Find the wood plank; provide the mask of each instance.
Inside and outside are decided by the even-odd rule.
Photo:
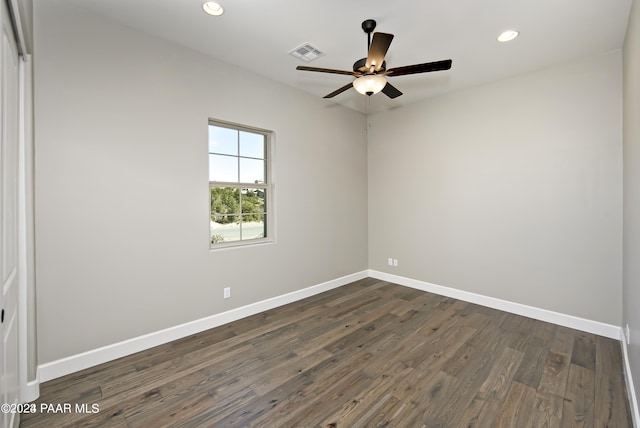
[[[398,426],[415,427],[425,426],[425,421],[431,420],[439,408],[446,405],[454,396],[457,384],[456,378],[442,371],[439,371],[432,375],[412,378],[420,382],[416,382],[414,387],[405,389],[411,392],[403,397],[396,397],[405,400],[409,404],[406,415],[398,420]]]
[[[455,375],[458,380],[458,386],[450,400],[438,410],[428,425],[447,425],[460,426],[465,415],[460,409],[465,409],[473,404],[478,405],[475,399],[481,393],[493,389],[495,398],[498,394],[497,390],[502,379],[491,379],[491,376],[503,375],[511,377],[514,367],[509,364],[517,360],[522,361],[522,354],[505,347],[502,338],[495,340],[488,340],[481,335],[477,335],[466,343],[475,345],[475,351],[471,348],[468,357],[468,363],[459,371]],[[496,355],[505,355],[505,366],[496,367]],[[493,328],[485,328],[484,331],[495,333]],[[505,367],[508,372],[504,373]]]
[[[579,365],[573,363],[570,365],[567,389],[563,407],[562,427],[594,427],[594,399],[595,395],[594,372]]]
[[[563,398],[559,396],[541,392],[537,392],[535,404],[530,421],[532,427],[541,428],[561,428],[562,424]]]
[[[326,412],[322,412],[322,406],[316,406],[315,412],[325,416],[319,420],[318,426],[327,426],[333,424],[340,426],[356,426],[370,419],[376,419],[379,415],[373,414],[384,401],[388,401],[386,408],[394,405],[398,400],[388,392],[399,379],[404,377],[413,371],[412,369],[407,367],[400,363],[396,363],[394,367],[391,368],[386,372],[374,378],[367,388],[351,396],[346,396],[341,405],[336,411],[331,412],[331,416],[326,416]],[[315,418],[301,420],[302,423],[309,423],[316,422]]]
[[[573,352],[574,334],[575,336],[576,331],[572,329],[565,327],[561,326],[557,326],[556,333],[552,341],[552,344],[550,350],[552,352],[571,356]]]
[[[624,380],[622,360],[620,353],[620,344],[614,340],[602,337],[596,337],[595,391],[594,411],[595,425],[599,427],[619,427],[631,418],[631,411],[628,401],[624,400],[619,400],[618,397],[628,394]]]
[[[547,360],[542,373],[538,388],[540,392],[559,396],[561,397],[565,395],[566,388],[570,364],[570,356],[553,352],[549,352],[547,356]]]
[[[535,389],[515,381],[511,383],[511,387],[504,401],[493,426],[497,428],[522,428],[530,426],[530,421],[532,414],[532,410],[535,404],[536,394]]]
[[[571,364],[578,365],[592,371],[595,369],[595,336],[591,334],[583,332],[577,332],[574,336],[574,343]]]
[[[358,329],[362,326],[372,322],[389,312],[397,302],[392,301],[388,301],[376,311],[369,312],[357,317],[351,319],[346,322],[341,321],[335,324],[335,328],[332,328],[317,336],[308,338],[303,345],[293,351],[300,356],[306,356],[346,336],[350,335],[353,331]]]
[[[548,364],[548,358],[547,358],[550,347],[550,342],[545,342],[537,336],[532,337],[524,351],[524,358],[514,378],[514,380],[530,387],[536,390],[538,387],[545,368]]]
[[[523,353],[506,346],[493,365],[489,374],[485,380],[479,388],[475,398],[464,411],[460,419],[460,426],[471,427],[484,427],[491,426],[501,405],[509,391],[513,378],[523,358]]]

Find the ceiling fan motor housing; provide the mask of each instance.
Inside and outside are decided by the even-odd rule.
[[[364,73],[366,74],[369,70],[366,66],[366,64],[367,58],[362,58],[354,63],[353,66],[353,71],[356,72]],[[378,72],[384,72],[386,69],[386,61],[383,61],[383,62]]]

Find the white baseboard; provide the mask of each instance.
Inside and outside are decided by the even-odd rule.
[[[369,276],[378,279],[436,294],[445,296],[527,317],[595,334],[614,339],[619,340],[621,332],[621,327],[538,308],[456,289],[373,270],[369,270]]]
[[[640,413],[632,375],[628,353],[626,338],[622,329],[621,330],[619,339],[621,343],[623,363],[627,390],[634,426],[635,427],[640,427]]]
[[[207,317],[127,340],[47,363],[38,366],[40,382],[44,382],[94,366],[182,338],[290,303],[336,288],[367,277],[369,271],[362,271],[296,291]]]

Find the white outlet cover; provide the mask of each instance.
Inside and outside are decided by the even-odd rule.
[[[626,324],[626,331],[625,329],[627,345],[630,345],[630,329],[628,324]]]

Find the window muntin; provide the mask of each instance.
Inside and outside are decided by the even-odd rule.
[[[273,240],[272,228],[268,225],[272,217],[269,211],[271,206],[270,153],[272,136],[272,132],[211,120],[209,124],[209,176],[210,198],[210,236],[211,248],[248,244]]]

